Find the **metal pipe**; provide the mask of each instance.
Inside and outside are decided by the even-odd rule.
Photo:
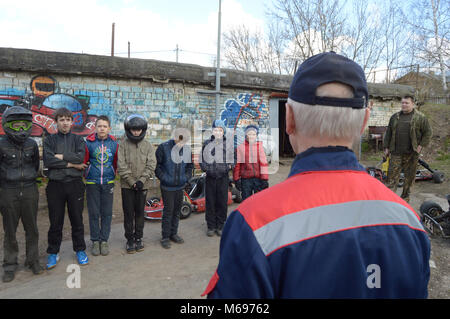
[[[221,0],[219,0],[218,24],[218,29],[217,48],[216,69],[216,100],[215,115],[215,119],[219,118],[218,117],[218,113],[220,106],[220,77],[221,79],[220,70],[220,57],[221,35]]]

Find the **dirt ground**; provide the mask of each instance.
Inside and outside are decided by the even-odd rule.
[[[199,298],[201,293],[217,265],[220,241],[219,237],[209,238],[205,236],[206,227],[203,214],[192,214],[188,219],[180,221],[180,231],[187,243],[181,245],[173,245],[171,250],[164,250],[159,246],[160,232],[160,221],[146,221],[144,236],[146,251],[139,253],[134,262],[124,251],[123,223],[120,188],[116,186],[114,199],[111,255],[106,257],[90,257],[90,265],[83,268],[83,289],[76,292],[63,285],[68,275],[63,266],[57,266],[54,270],[46,271],[44,275],[36,276],[24,270],[23,266],[25,249],[23,228],[19,226],[17,237],[19,242],[19,270],[14,281],[7,284],[0,282],[0,299],[5,298]],[[431,262],[431,277],[429,287],[429,298],[450,298],[450,241],[439,238],[431,238],[432,247]],[[445,196],[450,190],[450,183],[448,177],[442,185],[431,182],[416,183],[413,189],[410,203],[417,212],[423,200],[435,200],[447,209]],[[43,266],[46,262],[47,234],[49,223],[44,187],[41,187],[38,221],[40,236],[40,258]],[[281,161],[277,174],[270,175],[270,186],[285,180],[288,173],[292,159],[286,159]],[[70,224],[66,217],[64,229],[62,250],[70,256],[71,245]],[[87,210],[85,208],[84,215],[86,241],[89,246],[89,234]],[[75,263],[74,257],[68,257],[62,256],[60,263]],[[0,219],[0,248],[3,244],[3,233],[2,222]],[[100,280],[98,273],[108,272],[112,273]],[[238,204],[234,204],[228,207],[230,213]],[[157,188],[150,195],[158,195]],[[373,165],[369,163],[362,162],[366,165]]]

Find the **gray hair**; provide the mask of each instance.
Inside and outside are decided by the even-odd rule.
[[[309,105],[297,102],[289,98],[287,103],[291,105],[294,114],[297,131],[301,134],[310,138],[339,139],[347,140],[352,142],[359,138],[365,115],[365,109],[353,109],[349,107],[341,107]]]

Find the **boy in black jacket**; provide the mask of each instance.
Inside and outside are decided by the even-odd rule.
[[[184,241],[178,234],[178,227],[180,216],[180,212],[183,200],[183,190],[185,186],[189,181],[192,175],[193,164],[192,163],[192,155],[190,146],[186,144],[189,140],[190,135],[188,130],[180,129],[175,129],[174,138],[159,145],[156,151],[156,156],[157,164],[155,170],[155,174],[160,181],[161,192],[164,205],[162,220],[162,235],[161,246],[167,249],[170,248],[170,240],[176,243],[183,243]]]
[[[26,258],[25,265],[31,269],[35,275],[42,273],[43,269],[39,263],[37,216],[39,194],[36,183],[39,169],[39,150],[36,142],[29,137],[32,130],[32,113],[28,110],[19,106],[14,106],[4,112],[2,118],[2,125],[6,135],[0,139],[0,176],[1,198],[1,212],[3,217],[4,239],[4,258],[3,265],[4,271],[3,282],[9,282],[13,280],[18,266],[18,244],[16,238],[17,226],[21,218],[26,237]]]
[[[56,266],[59,259],[59,252],[62,239],[62,233],[66,203],[72,228],[72,235],[73,249],[76,253],[79,265],[86,265],[88,262],[88,258],[85,252],[86,246],[84,238],[84,226],[82,216],[84,205],[84,198],[85,186],[82,179],[84,169],[87,165],[83,163],[85,154],[86,143],[82,137],[71,133],[71,129],[73,122],[73,116],[71,111],[65,108],[58,108],[55,113],[55,117],[58,133],[47,136],[44,141],[43,150],[43,156],[44,166],[48,168],[48,175],[49,181],[46,190],[49,211],[50,227],[48,234],[48,257],[47,268],[50,269]]]
[[[234,164],[233,149],[233,144],[227,145],[226,137],[224,136],[226,128],[224,122],[220,120],[214,120],[212,127],[212,134],[211,138],[205,141],[202,148],[202,158],[200,165],[202,171],[206,172],[205,191],[205,204],[206,208],[205,217],[207,224],[207,236],[212,237],[215,233],[221,237],[222,230],[227,218],[228,186],[229,184],[229,178],[228,174],[231,169],[231,165]]]

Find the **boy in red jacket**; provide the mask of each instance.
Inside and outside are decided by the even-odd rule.
[[[248,125],[245,130],[245,140],[237,149],[237,162],[233,171],[233,178],[237,187],[242,193],[242,199],[244,200],[253,194],[266,188],[268,188],[268,166],[262,142],[257,141],[258,131],[258,127],[254,125]]]

